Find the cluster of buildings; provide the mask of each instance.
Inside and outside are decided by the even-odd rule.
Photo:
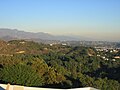
[[[117,61],[115,60],[120,59],[120,54],[117,52],[120,52],[120,48],[115,48],[101,47],[95,47],[95,48],[97,52],[97,56],[102,58],[103,59],[109,61],[107,60]],[[109,55],[109,52],[112,56],[112,59]],[[100,54],[103,53],[105,54]]]

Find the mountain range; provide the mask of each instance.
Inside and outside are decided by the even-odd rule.
[[[40,40],[53,40],[68,41],[78,41],[87,39],[83,37],[81,38],[77,36],[64,36],[66,35],[57,36],[42,32],[35,33],[33,32],[27,32],[15,29],[12,29],[0,28],[0,39],[8,41],[10,40],[19,39],[25,39]]]

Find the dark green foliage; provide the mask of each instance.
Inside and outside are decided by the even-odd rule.
[[[89,86],[93,87],[93,85],[96,89],[97,88],[104,90],[119,90],[120,89],[120,85],[119,82],[118,82],[114,80],[109,80],[106,78],[102,79],[100,78],[94,79],[96,78],[92,78],[86,75],[84,75],[81,73],[79,73],[78,76],[79,79],[82,84],[82,86],[87,87],[85,86],[89,87]]]
[[[4,67],[4,68],[0,70],[0,78],[1,78],[3,82],[8,83],[20,85],[33,86],[42,86],[42,78],[29,66],[18,64],[19,65]]]

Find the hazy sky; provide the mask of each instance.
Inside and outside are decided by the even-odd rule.
[[[86,37],[99,38],[97,39],[119,40],[120,38],[120,0],[0,0],[0,28],[8,28],[17,29],[34,32],[45,32],[53,34],[62,35],[60,34],[69,35],[78,35]]]

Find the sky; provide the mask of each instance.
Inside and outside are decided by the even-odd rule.
[[[6,28],[22,30],[29,32],[42,32],[49,33],[55,35],[75,35],[80,36],[93,38],[103,40],[107,40],[120,41],[120,0],[0,0],[0,28]]]

